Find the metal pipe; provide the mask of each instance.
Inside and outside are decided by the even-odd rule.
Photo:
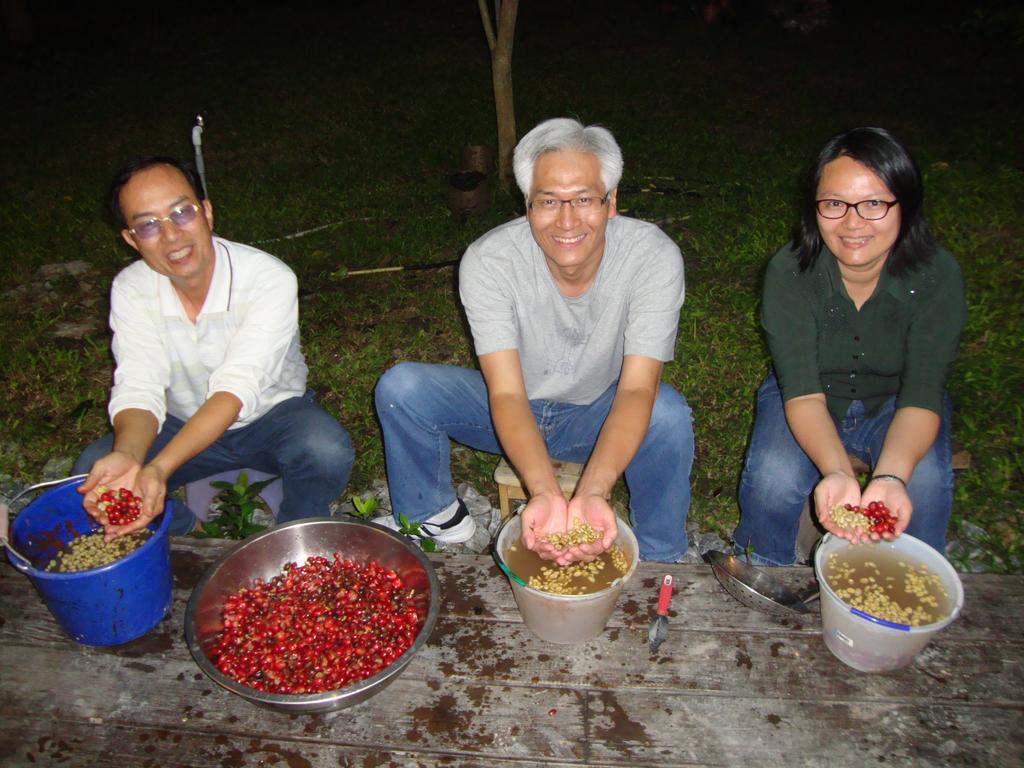
[[[202,115],[196,115],[196,123],[192,130],[192,142],[194,149],[195,164],[203,189],[203,196],[209,198],[209,192],[205,174],[205,166],[202,151],[202,135],[204,123]]]

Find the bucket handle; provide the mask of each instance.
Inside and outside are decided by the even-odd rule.
[[[34,484],[23,489],[10,499],[11,504],[27,493],[48,487],[62,484],[67,482],[86,478],[88,475],[85,473],[66,477],[64,478],[46,481]]]
[[[892,622],[879,618],[859,610],[855,608],[851,607],[850,612],[854,615],[876,624],[893,629],[901,631],[909,632],[911,628],[909,625]]]
[[[10,554],[15,557],[10,558],[12,565],[23,573],[27,573],[28,569],[23,563],[31,567],[31,561],[23,555],[10,543],[8,534],[9,528],[8,524],[9,512],[8,504],[0,503],[0,541]]]
[[[0,540],[9,553],[13,553],[15,557],[10,559],[13,566],[26,575],[32,567],[32,563],[13,547],[8,538],[9,506],[5,504],[0,504]],[[42,482],[26,487],[9,499],[12,504],[26,494],[40,489],[68,482],[85,478],[88,474],[79,474],[59,479]]]

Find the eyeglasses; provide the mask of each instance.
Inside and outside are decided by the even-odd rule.
[[[178,227],[184,227],[192,223],[196,218],[200,209],[200,205],[196,203],[188,203],[173,209],[167,216],[150,218],[137,224],[128,231],[140,239],[152,239],[161,233],[163,222],[169,222]]]
[[[583,195],[568,199],[562,199],[554,197],[538,197],[529,202],[528,207],[536,213],[545,216],[552,216],[557,215],[565,204],[569,204],[573,210],[583,213],[598,209],[609,200],[610,192],[603,196]]]
[[[854,203],[848,203],[844,201],[835,199],[822,199],[816,201],[816,207],[818,214],[827,219],[840,219],[846,216],[848,210],[852,207],[862,219],[875,221],[885,218],[892,206],[899,205],[898,201],[865,200]]]

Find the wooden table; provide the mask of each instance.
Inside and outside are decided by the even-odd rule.
[[[330,714],[291,715],[256,707],[212,683],[193,662],[183,639],[183,612],[193,584],[229,542],[176,539],[173,545],[175,591],[172,615],[143,639],[113,649],[87,648],[65,639],[26,578],[5,563],[0,568],[0,666],[4,704],[0,721],[0,766],[285,766],[575,766],[582,765],[857,766],[928,765],[1019,766],[1024,760],[1024,576],[963,575],[967,603],[959,620],[939,635],[908,669],[888,674],[862,674],[842,665],[823,645],[817,618],[783,625],[741,606],[722,590],[707,567],[643,564],[626,590],[604,635],[590,643],[566,648],[539,641],[523,625],[507,584],[486,556],[437,556],[433,559],[444,593],[443,609],[430,642],[392,685],[362,705]],[[648,652],[646,635],[661,573],[677,576],[669,636],[655,657]],[[781,569],[792,586],[804,586],[813,578],[809,568]]]

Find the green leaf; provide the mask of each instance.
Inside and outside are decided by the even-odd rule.
[[[208,520],[203,523],[202,531],[198,531],[194,535],[200,538],[225,538],[223,527],[221,525],[216,519],[212,520]]]
[[[358,496],[352,496],[351,500],[354,508],[353,515],[359,519],[367,520],[371,517],[378,507],[377,501],[375,497],[371,496],[365,499]]]
[[[251,496],[257,496],[268,486],[280,478],[276,476],[271,478],[255,482],[248,486],[248,494]]]

